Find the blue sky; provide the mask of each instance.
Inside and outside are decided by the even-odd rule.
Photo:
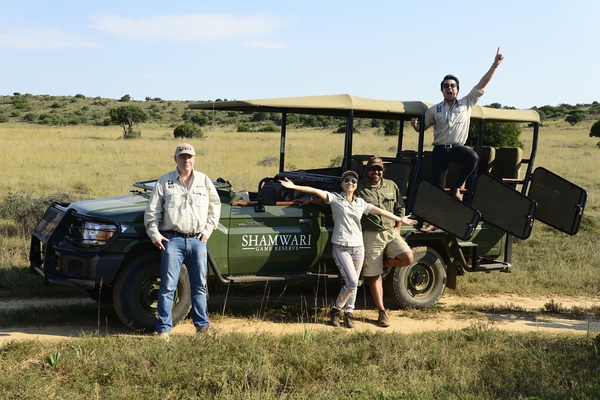
[[[536,1],[521,0],[444,2],[440,1],[327,1],[198,0],[142,1],[55,1],[0,1],[0,96],[21,93],[117,98],[129,93],[135,100],[159,97],[166,100],[250,99],[348,93],[360,97],[391,100],[419,100],[431,103],[441,101],[439,83],[445,74],[451,73],[459,77],[463,94],[476,84],[492,63],[498,46],[505,57],[480,104],[498,103],[519,108],[548,105],[588,103],[599,101],[600,41],[597,20],[600,15],[600,0]]]

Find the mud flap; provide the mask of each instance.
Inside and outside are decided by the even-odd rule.
[[[412,215],[424,220],[449,233],[450,233],[463,240],[468,240],[473,234],[478,224],[481,217],[480,213],[474,208],[465,203],[459,201],[454,198],[443,190],[426,181],[423,181],[418,184],[410,212]]]
[[[480,211],[482,219],[502,230],[520,239],[526,239],[530,236],[532,229],[537,208],[537,203],[532,199],[528,197],[494,177],[488,174],[484,174],[478,177],[472,199],[472,206]]]
[[[536,215],[536,219],[565,233],[571,235],[575,235],[578,231],[583,215],[585,205],[587,198],[587,192],[582,188],[572,183],[544,168],[538,167],[534,172],[529,188],[528,195],[538,203],[538,209]]]

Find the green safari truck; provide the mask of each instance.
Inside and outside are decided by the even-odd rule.
[[[234,189],[228,181],[220,178],[215,182],[222,204],[219,226],[208,242],[209,277],[219,285],[242,285],[272,281],[296,281],[340,278],[331,254],[331,236],[333,224],[329,207],[316,205],[300,206],[294,201],[304,194],[284,189],[278,182],[285,177],[302,184],[329,190],[340,190],[340,174],[350,168],[363,176],[365,162],[372,154],[355,151],[353,127],[357,119],[397,121],[399,128],[393,156],[382,156],[386,165],[385,178],[394,180],[406,195],[407,212],[441,229],[433,232],[422,232],[404,225],[401,232],[415,253],[413,265],[402,268],[390,268],[385,279],[385,293],[400,307],[424,308],[434,304],[447,288],[455,289],[458,277],[468,272],[511,272],[512,238],[528,239],[535,219],[569,234],[577,234],[586,202],[586,191],[542,167],[533,170],[539,131],[539,117],[534,110],[502,110],[475,106],[470,124],[478,129],[478,143],[474,148],[481,157],[478,167],[463,189],[464,198],[461,203],[429,182],[431,171],[431,151],[426,149],[424,131],[419,132],[415,148],[404,149],[404,121],[422,117],[430,104],[420,102],[382,101],[346,95],[289,98],[190,104],[189,109],[280,113],[281,126],[279,172],[258,182],[256,188]],[[160,255],[146,235],[143,224],[144,210],[155,181],[136,182],[131,193],[119,197],[50,205],[32,232],[30,251],[30,271],[42,276],[46,284],[83,288],[93,299],[113,302],[117,315],[132,330],[153,331],[155,327]],[[334,116],[344,123],[343,148],[331,150],[335,155],[343,150],[343,161],[339,167],[285,169],[288,116],[301,114]],[[498,148],[482,146],[488,123],[517,123],[527,127],[532,133],[532,152],[525,156],[520,148]],[[189,280],[184,266],[180,275],[173,311],[174,324],[185,318],[191,308]],[[450,166],[449,181],[457,168]]]

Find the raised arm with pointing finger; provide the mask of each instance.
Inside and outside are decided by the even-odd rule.
[[[450,189],[450,194],[457,200],[462,201],[460,189],[475,169],[478,161],[478,154],[471,149],[464,146],[468,137],[471,113],[472,108],[483,94],[485,88],[490,81],[498,67],[504,58],[498,47],[493,64],[480,80],[467,95],[459,99],[458,94],[460,89],[459,80],[455,75],[446,75],[441,82],[440,87],[444,100],[430,108],[426,111],[423,121],[425,130],[432,126],[434,131],[432,165],[433,183],[442,189],[446,187],[446,176],[451,160],[461,164],[460,171]],[[419,119],[413,118],[410,123],[417,132],[420,128]],[[437,229],[432,225],[429,230]]]

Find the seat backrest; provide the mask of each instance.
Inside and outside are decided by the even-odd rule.
[[[406,195],[407,193],[409,183],[411,176],[412,164],[410,159],[404,159],[399,162],[396,162],[385,164],[384,178],[389,179],[395,182],[399,188],[402,195]]]
[[[501,180],[503,178],[516,179],[520,178],[519,175],[522,162],[522,149],[517,147],[501,147],[495,149],[495,157],[491,164],[492,165],[490,174],[496,178]]]

